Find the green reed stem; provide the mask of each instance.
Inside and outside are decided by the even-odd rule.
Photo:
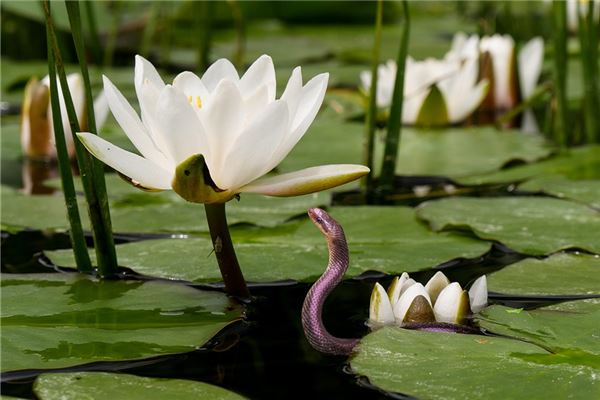
[[[46,23],[48,58],[48,66],[50,86],[50,97],[53,120],[53,125],[60,177],[70,226],[70,238],[78,271],[88,273],[93,270],[86,243],[81,222],[77,201],[77,197],[71,172],[71,166],[62,121],[58,89],[56,79],[56,72],[54,55],[50,41],[49,26],[49,21],[47,18]]]
[[[46,17],[49,37],[48,41],[53,52],[56,68],[61,85],[73,138],[84,191],[87,202],[99,271],[101,276],[108,277],[115,274],[118,268],[111,226],[110,216],[102,166],[86,151],[75,134],[81,130],[69,88],[60,50],[56,41],[56,36],[50,12],[50,4],[48,0],[43,0]],[[77,50],[83,75],[88,98],[91,98],[91,92],[87,70],[83,56],[83,44],[79,22],[72,29]],[[95,128],[94,113],[89,111],[90,106],[93,110],[93,102],[88,100],[88,120],[91,126]],[[73,16],[78,18],[79,14]],[[95,129],[91,131],[95,134]]]
[[[98,65],[102,60],[102,49],[100,43],[95,11],[94,10],[94,2],[90,1],[84,1],[85,12],[87,19],[87,23],[89,30],[89,36],[90,48],[93,55],[93,59]]]
[[[230,235],[226,217],[225,207],[225,203],[218,203],[216,204],[205,204],[204,206],[214,250],[221,273],[225,286],[225,290],[227,294],[243,299],[249,298],[250,294],[238,261],[236,255]]]
[[[211,43],[212,29],[214,5],[212,1],[207,1],[197,1],[192,4],[195,8],[196,24],[198,30],[197,35],[199,39],[199,44],[197,56],[197,71],[205,71],[208,67],[210,63],[209,58]]]
[[[246,45],[246,31],[244,17],[238,0],[228,0],[227,2],[230,7],[233,19],[236,32],[236,44],[235,51],[233,55],[234,64],[238,69],[242,69],[244,64]]]
[[[531,95],[516,106],[508,111],[497,118],[495,122],[495,126],[499,129],[503,126],[509,123],[516,117],[523,112],[532,107],[542,102],[542,98],[547,100],[548,95],[552,90],[552,84],[549,82],[547,82],[542,85],[538,86],[535,90]]]
[[[399,150],[402,121],[403,98],[404,88],[405,65],[406,61],[410,31],[410,16],[407,0],[402,0],[404,18],[400,46],[397,58],[397,72],[395,80],[393,97],[391,106],[381,171],[379,186],[379,193],[383,196],[392,192],[394,188],[394,183],[397,155]]]
[[[584,94],[584,108],[583,112],[585,124],[585,141],[588,143],[596,143],[600,141],[600,123],[598,119],[598,111],[600,108],[600,98],[598,82],[599,65],[598,62],[598,37],[599,33],[598,28],[600,25],[595,23],[593,8],[593,2],[587,2],[587,14],[582,16],[581,9],[584,5],[577,1],[578,28],[578,32],[580,43],[580,53],[583,70]]]
[[[554,73],[555,103],[556,111],[554,125],[554,139],[557,144],[562,147],[566,146],[568,142],[567,129],[568,125],[567,114],[566,85],[567,61],[567,45],[566,2],[562,0],[553,0],[553,28],[554,54],[553,61]]]
[[[365,128],[366,133],[365,138],[363,154],[363,164],[371,170],[365,177],[362,182],[364,192],[369,203],[373,195],[373,171],[374,145],[376,129],[377,109],[377,96],[378,74],[378,69],[380,58],[381,36],[382,27],[383,1],[379,0],[377,2],[375,25],[375,33],[371,66],[371,83],[369,93],[369,100],[366,117]]]
[[[149,8],[147,20],[144,29],[140,47],[140,54],[146,58],[151,58],[150,50],[152,43],[153,38],[157,27],[158,17],[161,7],[162,2],[155,1],[150,3]]]

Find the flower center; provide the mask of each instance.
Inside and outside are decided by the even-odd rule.
[[[193,105],[194,103],[194,97],[195,99],[195,105],[199,108],[203,107],[202,106],[202,102],[200,96],[195,96],[189,95],[188,98],[188,102]]]

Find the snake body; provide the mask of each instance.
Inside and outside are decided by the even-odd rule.
[[[322,320],[322,310],[326,298],[341,281],[348,267],[349,261],[348,249],[343,229],[332,217],[323,210],[316,208],[310,208],[308,212],[309,217],[325,236],[327,240],[329,255],[329,261],[326,270],[310,289],[305,299],[302,310],[302,322],[306,337],[311,345],[320,352],[337,355],[349,355],[360,339],[337,338],[331,335],[326,329]]]
[[[326,238],[329,252],[329,260],[326,270],[310,289],[306,295],[302,310],[302,323],[308,342],[316,349],[321,352],[336,355],[349,355],[361,339],[355,338],[338,338],[330,334],[325,327],[322,320],[322,311],[324,303],[327,297],[341,281],[349,265],[348,247],[343,229],[332,217],[323,210],[318,208],[312,208],[308,210],[308,214],[313,223],[319,228]],[[404,324],[403,328],[437,332],[461,333],[472,334],[481,332],[477,329],[469,326],[435,322]]]

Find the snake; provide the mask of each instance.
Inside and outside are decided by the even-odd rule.
[[[343,228],[338,222],[325,211],[319,208],[312,208],[308,210],[308,215],[311,220],[326,238],[329,255],[329,260],[325,271],[309,290],[305,298],[302,309],[301,321],[307,340],[312,347],[321,352],[333,355],[350,355],[361,340],[358,338],[338,338],[328,332],[323,322],[322,315],[323,307],[326,299],[342,280],[349,266],[349,251]],[[470,333],[481,333],[473,327],[439,322],[405,323],[402,328],[437,332]]]

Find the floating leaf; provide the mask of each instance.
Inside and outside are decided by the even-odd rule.
[[[600,145],[588,145],[580,147],[569,149],[555,156],[535,163],[515,166],[492,173],[458,178],[459,183],[467,185],[471,185],[518,182],[535,177],[551,175],[557,175],[572,179],[600,179]]]
[[[600,392],[597,382],[598,369],[580,361],[577,355],[556,355],[533,344],[507,338],[472,335],[425,332],[388,327],[372,333],[363,338],[357,349],[357,354],[351,361],[351,367],[355,373],[366,376],[372,384],[385,391],[396,392],[427,399],[483,399],[487,400],[517,398],[597,398]],[[506,314],[517,318],[521,314]]]
[[[594,311],[583,313],[572,313],[553,310],[541,309],[526,311],[517,314],[506,312],[513,309],[504,306],[494,305],[487,308],[475,315],[475,322],[480,326],[494,333],[512,337],[532,343],[550,351],[550,356],[524,358],[536,363],[586,365],[600,369],[600,348],[598,344],[598,336],[600,332],[600,306]]]
[[[186,352],[201,346],[232,321],[240,317],[240,309],[234,309],[225,295],[215,292],[203,292],[184,285],[165,282],[117,281],[95,280],[83,274],[3,274],[2,279],[2,372],[14,370],[59,368],[99,361],[109,361],[139,359],[159,355]]]
[[[519,295],[567,295],[590,294],[600,295],[600,256],[584,254],[555,254],[541,260],[529,258],[507,266],[501,270],[488,275],[488,287],[490,291]]]
[[[455,178],[495,171],[510,162],[517,161],[532,162],[550,155],[551,150],[542,137],[533,135],[526,135],[519,131],[509,130],[498,130],[489,127],[459,128],[422,130],[414,129],[403,129],[402,138],[396,171],[397,175],[425,175],[444,176]]]
[[[600,210],[600,180],[582,180],[574,181],[559,177],[544,177],[530,180],[519,186],[519,190],[545,193],[556,197],[574,200],[591,206]]]
[[[42,374],[34,381],[34,392],[40,400],[78,400],[83,398],[88,399],[120,399],[126,394],[127,399],[134,400],[172,399],[209,400],[239,400],[245,398],[237,394],[217,386],[201,382],[178,379],[168,379],[141,377],[132,375],[97,372],[78,372],[74,373],[64,373]]]
[[[330,212],[343,226],[347,236],[351,260],[347,277],[355,276],[370,270],[392,273],[411,272],[435,266],[449,260],[461,257],[470,258],[479,256],[489,250],[489,244],[461,235],[431,232],[416,220],[413,209],[406,207],[331,207]],[[327,265],[328,255],[325,238],[309,220],[305,218],[274,229],[234,229],[232,234],[236,248],[246,279],[253,282],[268,282],[289,279],[310,281],[321,275]],[[142,274],[197,282],[220,281],[221,277],[213,257],[210,239],[169,239],[148,241],[119,245],[117,249],[120,263]],[[55,264],[63,266],[75,266],[71,250],[60,250],[45,253]]]
[[[472,198],[460,197],[427,202],[418,207],[417,215],[428,222],[435,231],[451,229],[465,229],[473,231],[480,238],[502,242],[512,249],[526,254],[539,255],[548,254],[570,248],[580,248],[591,252],[600,253],[600,242],[597,238],[600,227],[600,214],[586,206],[573,202],[550,198],[520,197]]]

